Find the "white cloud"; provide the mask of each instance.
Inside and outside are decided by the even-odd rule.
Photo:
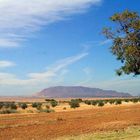
[[[0,39],[0,47],[5,47],[3,48],[8,47],[8,48],[11,47],[17,47],[19,44],[17,40],[7,39],[9,38],[3,38],[5,39]]]
[[[88,55],[88,53],[82,53],[77,55],[69,57],[68,57],[58,61],[54,64],[48,68],[49,69],[43,72],[35,73],[29,73],[27,76],[29,77],[26,79],[21,79],[19,78],[15,75],[8,73],[0,73],[0,85],[8,85],[19,86],[17,85],[27,86],[38,85],[38,86],[45,83],[46,84],[50,82],[51,82],[52,78],[57,77],[58,79],[59,75],[61,76],[67,72],[66,67],[67,67],[72,64],[77,62],[78,61],[79,61]],[[57,80],[56,78],[55,80]]]
[[[0,61],[0,68],[3,68],[15,66],[15,63],[14,63],[10,61],[6,61],[2,60],[4,61]]]
[[[38,73],[31,73],[30,72],[29,77],[34,78],[43,78],[52,77],[56,75],[56,73],[68,66],[80,60],[89,54],[87,53],[82,53],[80,54],[79,54],[75,56],[68,57],[64,59],[57,61],[54,65],[50,66],[46,72]]]
[[[29,37],[34,32],[40,30],[41,27],[48,24],[61,20],[63,20],[68,16],[75,13],[84,12],[89,6],[94,5],[95,5],[101,2],[103,0],[0,0],[0,38],[2,38],[0,41],[0,47],[14,47],[19,46],[19,45],[24,39]]]

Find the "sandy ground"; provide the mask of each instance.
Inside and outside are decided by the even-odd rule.
[[[138,125],[140,125],[140,104],[126,104],[128,105],[114,106],[110,106],[112,107],[107,106],[103,107],[97,107],[89,109],[80,110],[76,109],[75,111],[61,112],[57,112],[48,114],[44,113],[36,114],[21,114],[1,115],[0,118],[0,140],[49,140],[52,138],[56,138],[61,136],[70,135],[76,135],[95,132],[98,131],[105,131],[123,129],[129,126]]]

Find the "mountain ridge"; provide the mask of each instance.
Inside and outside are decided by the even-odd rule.
[[[128,93],[119,92],[112,90],[105,90],[97,88],[86,87],[82,86],[54,86],[56,87],[51,87],[44,89],[43,90],[36,94],[36,96],[40,97],[57,98],[76,98],[80,97],[78,98],[99,97],[131,97],[132,95]]]

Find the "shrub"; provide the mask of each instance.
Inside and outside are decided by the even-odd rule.
[[[11,109],[13,110],[7,109],[3,109],[5,110],[1,110],[0,113],[1,114],[9,114],[14,113],[18,113],[17,110]]]
[[[63,110],[66,110],[68,108],[64,107]]]
[[[28,107],[26,103],[21,103],[20,106],[22,109],[26,109]]]
[[[48,113],[55,112],[53,109],[41,109],[40,112]]]
[[[45,101],[49,102],[53,101],[57,101],[53,99],[45,99]]]
[[[114,104],[115,102],[116,101],[112,99],[110,100],[109,101],[110,104]]]
[[[99,101],[98,104],[99,108],[100,107],[104,106],[104,102],[103,101]]]
[[[10,108],[16,110],[17,108],[16,104],[12,103],[14,104],[11,104]]]
[[[51,101],[50,103],[52,107],[56,107],[58,104],[59,103],[55,100]]]
[[[50,106],[48,105],[46,105],[46,109],[50,109]]]
[[[57,121],[63,121],[64,119],[60,117],[59,118],[58,116]]]
[[[79,101],[77,100],[72,99],[69,103],[70,107],[72,108],[76,108],[80,107]]]
[[[118,105],[122,104],[122,100],[116,100],[115,104]]]
[[[34,113],[33,110],[27,110],[27,113]]]
[[[124,99],[125,102],[129,102],[131,100],[127,99]]]
[[[8,102],[4,102],[3,106],[5,107],[3,108],[7,108],[5,109],[10,108],[10,103]]]
[[[39,111],[41,109],[42,103],[34,102],[33,104],[32,102],[32,107],[35,108],[37,108]]]
[[[0,102],[0,109],[2,109],[4,105],[3,102]]]
[[[107,99],[103,101],[105,102],[104,103],[106,104],[110,101]]]
[[[91,101],[89,100],[85,100],[84,102],[86,103],[84,104],[91,105]]]
[[[96,104],[97,106],[97,102],[98,101],[94,100],[90,103],[95,106]]]
[[[0,109],[4,108],[6,109],[10,108],[8,109],[15,109],[16,111],[17,107],[16,104],[13,102],[0,102]]]
[[[79,103],[83,102],[84,101],[80,98],[78,99],[74,99],[78,101],[79,101]]]
[[[135,103],[139,102],[139,99],[137,98],[135,98],[131,100],[133,101],[131,102]]]

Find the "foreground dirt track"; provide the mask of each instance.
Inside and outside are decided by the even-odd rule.
[[[84,110],[67,112],[62,112],[47,114],[31,114],[25,115],[27,114],[5,115],[1,115],[0,118],[0,140],[44,140],[58,137],[66,135],[78,135],[84,133],[88,133],[98,131],[104,131],[122,129],[132,125],[140,125],[140,104],[133,104],[135,105],[125,106],[119,106],[103,108],[96,108],[88,110]]]

